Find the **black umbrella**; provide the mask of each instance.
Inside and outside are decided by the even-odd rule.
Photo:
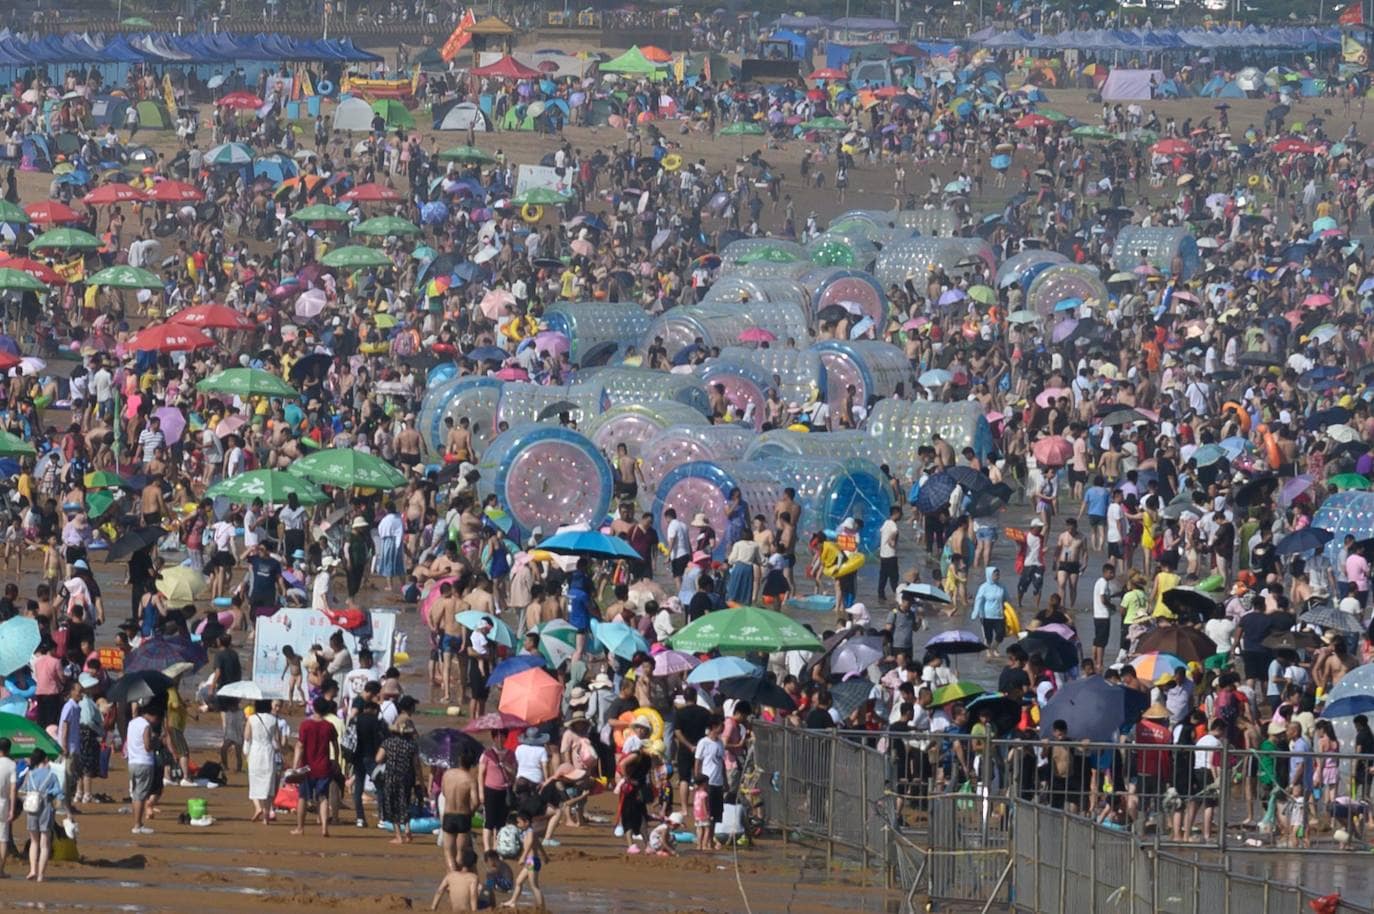
[[[843,720],[868,701],[873,691],[873,683],[865,677],[859,677],[832,684],[829,689],[833,707]]]
[[[536,421],[543,421],[550,418],[554,418],[563,413],[572,413],[580,408],[577,404],[567,400],[559,400],[542,408],[537,415]]]
[[[1004,734],[1017,728],[1021,720],[1022,707],[1019,703],[999,693],[988,693],[975,698],[966,705],[970,719],[977,721],[983,711],[990,713],[990,719],[997,734]]]
[[[292,366],[289,377],[294,381],[299,381],[309,378],[324,378],[327,374],[334,361],[334,356],[324,353],[311,353],[301,358]]]
[[[1238,356],[1238,363],[1246,365],[1272,367],[1280,367],[1283,363],[1281,357],[1275,354],[1261,351],[1248,351]]]
[[[106,697],[112,702],[146,702],[165,695],[169,689],[173,687],[173,681],[160,671],[146,670],[126,674],[117,680],[106,693]]]
[[[1180,619],[1186,621],[1210,619],[1217,608],[1217,603],[1205,594],[1192,588],[1175,587],[1163,593],[1162,601],[1166,607],[1174,612]]]
[[[957,465],[944,470],[956,483],[964,488],[966,492],[977,493],[989,488],[992,484],[988,476],[968,466]]]
[[[968,508],[968,514],[973,517],[988,517],[998,512],[1008,504],[1013,492],[1012,488],[1004,483],[997,483],[978,493],[971,502]]]
[[[1247,507],[1267,501],[1277,489],[1280,481],[1276,475],[1267,474],[1253,479],[1236,489],[1233,495],[1233,500],[1238,507]]]
[[[786,712],[796,710],[795,702],[788,693],[774,681],[764,674],[733,678],[720,684],[720,693],[728,698],[747,701],[755,707],[763,706]]]
[[[160,635],[145,639],[125,657],[124,668],[126,675],[150,671],[159,672],[178,663],[189,663],[197,669],[207,661],[206,649],[183,635],[167,636]]]
[[[1310,431],[1316,431],[1327,427],[1346,423],[1353,414],[1351,410],[1340,406],[1335,406],[1312,413],[1306,420],[1306,428]]]
[[[1039,655],[1045,668],[1057,672],[1065,672],[1079,665],[1080,660],[1078,646],[1060,635],[1048,631],[1032,630],[1018,643],[1031,656]]]
[[[428,765],[449,768],[456,768],[465,755],[474,764],[482,755],[484,747],[476,738],[462,731],[451,728],[441,728],[424,733],[419,739],[418,746],[420,758]]]
[[[1321,641],[1315,634],[1308,632],[1297,632],[1288,631],[1271,634],[1262,641],[1263,646],[1273,651],[1315,649],[1321,645]]]
[[[112,543],[106,553],[106,561],[110,562],[124,560],[138,552],[155,544],[166,535],[166,531],[160,526],[138,527],[121,536]]]

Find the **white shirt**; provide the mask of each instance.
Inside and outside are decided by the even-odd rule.
[[[111,373],[106,369],[102,367],[93,374],[90,382],[97,401],[101,403],[108,401],[112,397],[113,389],[113,379]]]
[[[9,758],[0,758],[0,816],[7,816],[13,811],[8,808],[8,799],[10,791],[16,780],[17,774],[17,767],[15,761]]]
[[[1212,751],[1221,749],[1221,741],[1209,732],[1195,742],[1196,750],[1194,754],[1194,770],[1207,770],[1211,768]]]
[[[281,508],[278,513],[278,517],[282,524],[285,530],[303,530],[306,513],[306,509],[302,506],[292,509],[289,505]]]
[[[537,785],[544,781],[545,775],[543,767],[547,754],[547,750],[545,746],[526,745],[522,744],[515,749],[514,754],[517,766],[517,776]]]
[[[348,672],[343,678],[341,684],[341,696],[340,709],[347,709],[347,713],[351,713],[352,700],[362,694],[365,687],[368,682],[378,678],[376,669],[356,667]]]
[[[399,716],[399,712],[394,699],[388,699],[382,702],[379,714],[380,719],[389,727],[393,725]]]
[[[393,512],[387,514],[377,527],[378,536],[383,539],[389,538],[400,540],[404,537],[404,524],[399,514]]]
[[[1124,509],[1121,504],[1113,502],[1108,506],[1106,527],[1107,533],[1107,543],[1122,543],[1122,528],[1124,521]]]
[[[1024,566],[1043,566],[1042,558],[1044,542],[1042,536],[1033,530],[1027,533],[1025,542],[1026,546],[1026,553],[1024,561]]]
[[[247,549],[251,549],[257,546],[260,538],[259,515],[250,507],[244,513],[244,544]]]
[[[701,776],[706,777],[710,786],[724,786],[724,753],[723,746],[719,741],[706,736],[699,741],[695,748],[694,757],[700,765]]]
[[[1114,592],[1112,585],[1106,578],[1098,578],[1094,585],[1092,602],[1093,618],[1107,620],[1111,618],[1112,610],[1110,599]]]
[[[893,558],[897,556],[897,545],[899,530],[898,524],[890,518],[881,525],[879,533],[879,558]]]
[[[329,571],[322,570],[316,574],[312,584],[312,609],[319,610],[329,609],[331,605],[330,596],[331,576]]]
[[[668,525],[666,533],[670,559],[676,559],[690,554],[689,528],[680,518],[674,518]]]
[[[211,531],[216,550],[221,551],[231,551],[236,527],[228,521],[220,521],[212,526]]]
[[[150,725],[145,717],[140,715],[133,718],[128,725],[125,743],[128,764],[132,766],[139,765],[152,766],[155,762],[154,753],[144,747],[145,734],[149,731]]]

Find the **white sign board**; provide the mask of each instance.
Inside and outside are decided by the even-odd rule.
[[[515,196],[519,197],[528,191],[537,188],[552,190],[562,194],[572,194],[572,169],[563,169],[561,175],[558,169],[548,166],[519,164],[517,174]]]
[[[307,657],[311,647],[317,644],[326,648],[334,631],[341,631],[346,648],[356,658],[359,643],[352,633],[335,625],[322,613],[311,609],[282,608],[270,617],[261,617],[256,620],[253,648],[252,680],[268,698],[286,698],[287,680],[284,675],[286,667],[281,648],[288,646],[299,656]],[[371,616],[373,633],[368,645],[374,656],[374,667],[380,672],[391,666],[392,648],[396,625],[396,613],[373,610]]]

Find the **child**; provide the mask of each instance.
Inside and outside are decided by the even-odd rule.
[[[222,707],[226,710],[223,715],[224,727],[220,749],[220,762],[222,770],[226,773],[230,771],[229,758],[231,751],[235,758],[235,764],[232,770],[236,773],[242,772],[244,760],[243,749],[245,722],[245,716],[236,699],[227,699]]]
[[[651,831],[648,838],[647,852],[659,856],[677,856],[674,829],[681,826],[684,820],[682,813],[674,812],[665,820],[661,821]]]
[[[4,534],[4,540],[3,544],[5,568],[8,572],[11,561],[14,562],[16,575],[22,575],[23,567],[24,536],[19,519],[12,517]]]
[[[693,789],[693,804],[692,811],[696,834],[696,846],[701,849],[710,847],[713,843],[712,826],[709,803],[709,782],[707,776],[702,775],[695,778]]]
[[[496,849],[485,851],[484,861],[486,872],[479,894],[479,906],[484,908],[496,906],[496,892],[508,892],[513,890],[514,876],[509,866]]]
[[[515,880],[512,897],[503,904],[504,907],[515,907],[527,882],[530,886],[535,904],[538,908],[544,907],[544,899],[538,880],[542,864],[541,853],[542,849],[540,836],[533,827],[531,817],[528,811],[521,809],[516,812],[516,823],[521,832],[521,868]]]
[[[437,910],[440,901],[446,892],[449,897],[449,910],[454,912],[465,911],[475,911],[479,909],[479,883],[475,871],[477,856],[471,848],[464,850],[458,860],[457,869],[446,874],[436,890],[430,910]]]
[[[953,554],[951,558],[944,582],[945,591],[950,595],[952,601],[950,607],[946,612],[946,616],[952,617],[960,613],[968,603],[967,586],[967,574],[964,565],[964,557],[960,554]]]
[[[768,557],[768,568],[762,591],[766,605],[770,604],[780,608],[786,601],[789,595],[790,589],[786,574],[786,558],[777,552]]]
[[[287,702],[291,702],[299,696],[299,700],[295,702],[301,706],[305,706],[305,695],[302,685],[302,668],[303,658],[288,645],[282,647],[282,654],[284,661],[283,677],[288,680],[288,693],[286,697]]]
[[[42,571],[43,579],[51,591],[56,594],[63,570],[63,560],[58,537],[54,535],[49,537],[43,548]]]

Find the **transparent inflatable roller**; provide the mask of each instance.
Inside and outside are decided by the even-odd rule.
[[[913,375],[910,362],[901,348],[889,343],[875,340],[823,340],[812,344],[811,349],[819,355],[826,368],[827,388],[827,399],[833,410],[843,404],[848,386],[853,385],[856,391],[856,403],[867,404],[871,399],[891,397],[900,390],[909,392],[912,388]]]
[[[774,456],[759,462],[763,465],[773,467],[778,477],[795,490],[802,509],[798,537],[804,539],[815,531],[835,530],[845,518],[852,517],[861,522],[859,539],[862,550],[871,553],[877,551],[879,528],[886,518],[891,504],[891,492],[878,466],[862,458],[796,457]]]
[[[679,466],[694,461],[733,461],[743,459],[747,448],[756,437],[754,429],[736,424],[668,427],[651,438],[641,448],[641,467],[650,490],[656,491],[659,484],[668,473]]]
[[[673,427],[704,426],[708,424],[707,418],[699,411],[687,405],[669,401],[662,401],[651,404],[626,404],[613,407],[591,420],[584,428],[584,432],[603,453],[613,457],[619,444],[625,444],[630,455],[637,458],[642,456],[643,445],[660,432]]]
[[[1091,299],[1101,303],[1107,300],[1107,289],[1098,269],[1090,266],[1070,263],[1051,265],[1039,273],[1031,283],[1027,291],[1026,300],[1027,307],[1044,317],[1050,317],[1057,303],[1069,298],[1078,298],[1086,302]]]
[[[529,422],[559,421],[561,413],[566,412],[571,420],[581,427],[610,406],[604,387],[600,383],[589,382],[566,385],[541,385],[530,383],[508,383],[503,387],[496,414],[497,423],[504,422],[510,427]]]
[[[579,372],[577,381],[599,384],[604,388],[611,407],[632,404],[655,405],[665,400],[691,407],[703,415],[710,415],[710,406],[705,386],[695,377],[642,368],[608,367]]]
[[[1192,278],[1200,268],[1201,260],[1196,239],[1186,227],[1146,227],[1131,225],[1120,228],[1110,254],[1113,269],[1130,272],[1144,262],[1165,274],[1185,280]]]
[[[455,427],[463,416],[470,420],[474,452],[480,455],[494,434],[495,416],[503,385],[500,381],[487,377],[466,376],[448,381],[427,390],[417,416],[417,428],[420,432],[423,451],[427,462],[440,462],[445,451],[447,430],[443,419],[452,417]]]
[[[813,395],[823,395],[827,388],[825,366],[818,353],[808,349],[789,349],[774,345],[767,348],[752,349],[739,346],[723,346],[720,351],[719,361],[747,365],[764,375],[767,386],[777,386],[780,398],[785,402],[803,403],[814,399]]]
[[[611,464],[586,435],[555,425],[524,423],[509,429],[491,441],[479,464],[481,475],[478,487],[480,495],[494,494],[524,532],[540,527],[547,534],[564,525],[579,523],[598,525],[605,516],[612,500],[613,482]]]
[[[570,342],[569,361],[578,365],[589,351],[602,344],[611,343],[635,342],[641,339],[652,322],[652,316],[635,302],[592,302],[558,303],[545,310],[543,318],[551,330],[564,334]]]
[[[727,518],[726,507],[730,491],[738,487],[751,515],[762,512],[767,517],[788,483],[778,478],[777,468],[766,463],[754,463],[735,461],[691,461],[669,471],[658,485],[653,506],[653,518],[659,529],[666,529],[665,510],[670,507],[676,511],[678,517],[689,523],[698,512],[704,513],[719,541],[714,557],[722,560],[725,556],[724,534]]]
[[[1040,271],[1051,265],[1070,262],[1066,256],[1056,251],[1037,249],[1029,249],[1012,256],[1002,263],[997,269],[995,280],[999,289],[1018,284],[1024,286],[1028,285]]]

